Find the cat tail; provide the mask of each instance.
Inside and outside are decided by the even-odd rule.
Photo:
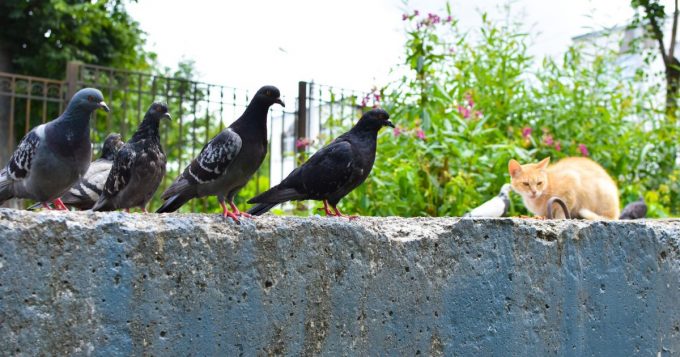
[[[599,215],[596,213],[590,210],[585,208],[581,208],[578,213],[583,218],[587,220],[610,220],[613,218],[609,218],[604,216]]]

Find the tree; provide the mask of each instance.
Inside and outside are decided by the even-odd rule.
[[[9,64],[4,70],[35,76],[41,76],[60,79],[65,76],[65,63],[70,60],[78,60],[89,63],[128,69],[146,69],[155,55],[144,50],[145,38],[139,24],[130,17],[125,8],[126,0],[2,0],[0,4],[0,37],[0,58],[9,58]]]
[[[666,115],[675,122],[677,118],[678,100],[678,91],[680,88],[680,62],[675,55],[675,50],[679,11],[678,8],[678,0],[674,0],[674,10],[672,16],[672,26],[670,42],[668,50],[665,47],[664,26],[667,16],[665,6],[661,4],[659,0],[631,0],[631,5],[634,9],[643,11],[643,13],[638,13],[632,24],[634,26],[644,25],[647,29],[647,33],[649,37],[658,42],[659,48],[665,68],[666,90]]]

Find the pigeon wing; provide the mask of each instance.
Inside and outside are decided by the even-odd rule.
[[[137,155],[133,148],[126,144],[116,155],[112,166],[103,189],[103,193],[105,196],[112,197],[122,190],[129,182],[132,175],[132,168]]]
[[[226,129],[206,144],[198,155],[185,170],[183,174],[184,178],[191,184],[201,184],[210,182],[215,180],[222,176],[241,149],[242,141],[239,135],[230,129]]]
[[[344,140],[340,141],[336,140],[313,155],[300,169],[299,176],[300,182],[297,186],[298,191],[302,191],[313,197],[326,195],[335,192],[347,183],[354,169],[353,151],[350,142]]]
[[[40,142],[40,138],[36,133],[34,129],[28,133],[22,140],[10,159],[6,169],[7,173],[12,180],[21,180],[25,178],[29,175],[33,159]]]

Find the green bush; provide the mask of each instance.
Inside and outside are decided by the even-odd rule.
[[[677,129],[662,113],[663,105],[658,95],[658,86],[637,85],[653,75],[640,70],[631,79],[616,62],[617,52],[598,48],[593,55],[578,46],[570,47],[561,60],[546,59],[539,63],[527,53],[529,39],[518,24],[492,22],[485,14],[477,37],[460,32],[452,16],[424,15],[414,12],[403,16],[408,37],[405,46],[405,63],[394,71],[402,76],[383,89],[383,105],[390,113],[398,129],[380,134],[376,163],[368,181],[340,203],[346,211],[365,215],[436,216],[458,216],[497,194],[502,184],[509,181],[506,163],[512,158],[525,162],[537,161],[549,155],[554,161],[567,156],[589,156],[604,166],[618,183],[624,204],[644,195],[650,205],[650,215],[656,218],[680,213],[678,178],[680,171],[676,163]],[[512,215],[527,212],[515,194]]]

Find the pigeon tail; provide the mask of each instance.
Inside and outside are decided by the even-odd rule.
[[[278,186],[276,186],[261,194],[250,199],[247,203],[274,203],[276,204],[292,200],[299,200],[307,198],[295,189],[291,188],[281,188]]]
[[[253,207],[248,210],[247,213],[255,216],[259,216],[267,212],[272,208],[278,204],[279,203],[260,203]]]
[[[6,172],[2,171],[4,172],[0,172],[0,204],[4,203],[4,201],[8,200],[14,197],[12,190],[12,180],[7,176]]]
[[[155,213],[168,213],[177,211],[177,210],[194,196],[187,195],[177,194],[176,195],[169,197]]]
[[[108,199],[102,196],[100,198],[92,208],[92,211],[112,211],[117,209],[111,200]]]

